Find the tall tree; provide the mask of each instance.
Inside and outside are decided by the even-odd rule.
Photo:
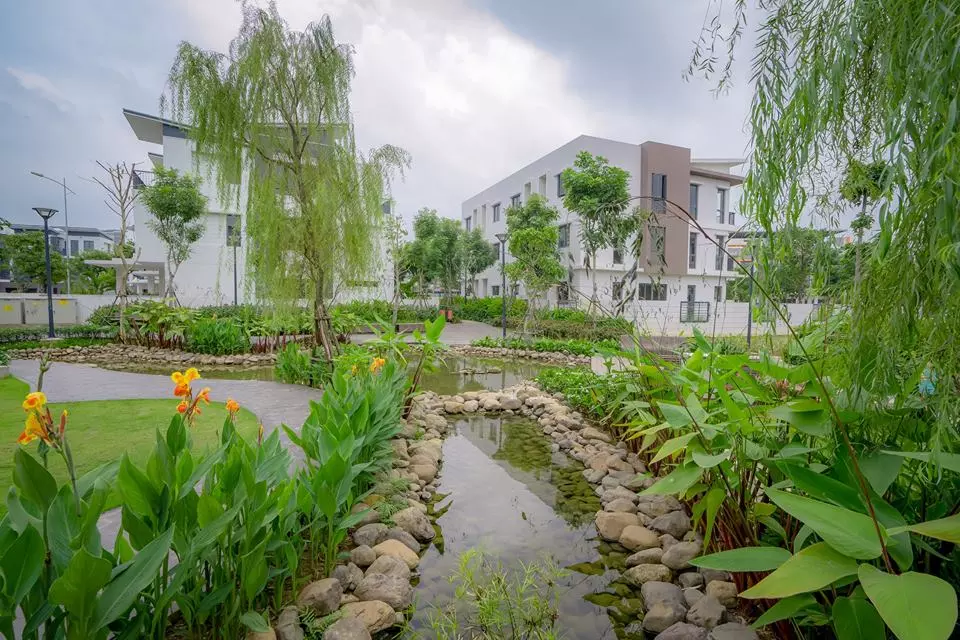
[[[588,258],[587,267],[591,274],[592,289],[590,309],[594,310],[598,304],[596,274],[596,254],[604,248],[621,247],[636,229],[636,211],[631,209],[628,182],[631,175],[626,170],[609,164],[606,158],[582,150],[577,156],[573,168],[566,168],[561,175],[565,190],[564,207],[578,215],[580,225],[580,242]]]
[[[512,280],[523,284],[527,294],[528,303],[523,326],[523,334],[527,333],[530,318],[535,314],[537,303],[553,285],[563,279],[566,273],[558,254],[559,232],[556,223],[559,217],[557,210],[549,205],[543,196],[534,194],[523,205],[509,207],[506,213],[506,220],[509,237],[508,248],[514,260],[506,265],[506,274]]]
[[[199,157],[213,164],[218,192],[224,202],[239,202],[240,175],[247,174],[248,269],[261,297],[280,305],[296,306],[304,297],[312,299],[315,337],[330,362],[337,348],[330,325],[328,308],[336,283],[368,278],[375,260],[375,235],[382,226],[382,204],[392,176],[410,164],[407,152],[388,144],[363,155],[356,146],[349,102],[350,83],[354,72],[351,47],[337,42],[328,16],[298,32],[290,29],[272,3],[265,9],[244,1],[241,29],[230,45],[228,56],[182,42],[169,76],[169,94],[163,102],[173,117],[188,124]]]
[[[861,249],[864,233],[873,225],[873,218],[867,211],[868,203],[872,203],[882,197],[886,171],[886,164],[882,162],[873,162],[868,164],[855,160],[850,160],[844,179],[840,186],[840,193],[844,199],[861,207],[860,212],[851,224],[851,229],[855,232],[856,238],[855,251],[854,296],[856,300],[861,280]]]
[[[413,223],[414,239],[406,244],[404,251],[404,261],[414,282],[418,297],[422,300],[426,297],[429,285],[432,284],[433,275],[429,261],[429,245],[440,223],[440,219],[435,209],[424,207],[418,211]]]
[[[34,287],[39,290],[45,290],[46,279],[45,240],[43,231],[4,235],[4,253],[9,257],[13,281],[21,290],[29,286]],[[50,251],[52,282],[55,284],[64,281],[66,276],[66,265],[64,257],[57,251]]]
[[[406,249],[407,244],[406,240],[407,232],[404,228],[402,217],[398,215],[390,215],[385,218],[384,229],[391,266],[391,273],[393,290],[392,299],[392,324],[397,325],[399,308],[402,297],[401,284],[408,270],[407,260],[408,256]]]
[[[142,189],[141,198],[152,216],[147,222],[147,226],[153,231],[164,245],[166,250],[166,283],[164,297],[176,300],[174,280],[180,267],[190,256],[194,245],[203,235],[205,228],[203,218],[207,209],[207,198],[200,192],[200,178],[187,174],[182,174],[175,169],[159,167],[155,169],[153,182]]]
[[[479,273],[496,263],[499,257],[499,244],[490,243],[484,238],[483,233],[479,228],[475,228],[470,231],[461,231],[459,251],[464,275],[468,281],[473,281]],[[466,295],[466,287],[463,294]]]

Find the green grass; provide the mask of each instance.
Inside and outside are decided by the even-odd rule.
[[[165,430],[176,411],[177,400],[172,397],[168,400],[118,400],[57,403],[54,397],[48,397],[55,422],[64,407],[68,410],[67,434],[79,475],[128,454],[134,462],[143,466],[156,443],[156,429]],[[0,513],[5,512],[4,498],[12,481],[14,451],[20,446],[16,441],[23,429],[25,416],[21,404],[29,389],[27,384],[13,377],[0,379]],[[204,406],[190,431],[194,453],[208,451],[218,442],[219,434],[227,414],[223,402],[211,402],[210,406]],[[258,421],[249,410],[241,409],[237,419],[238,432],[250,442],[257,437]],[[55,453],[48,456],[50,472],[61,482],[66,482],[68,477],[61,457]],[[37,443],[24,446],[31,454],[36,454]],[[109,499],[110,507],[118,504],[117,497]]]

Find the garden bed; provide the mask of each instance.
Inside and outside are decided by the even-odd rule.
[[[192,353],[176,349],[153,348],[136,345],[105,344],[98,345],[45,348],[13,349],[6,351],[11,359],[38,359],[44,354],[54,361],[97,364],[141,366],[145,364],[166,365],[223,366],[243,366],[250,367],[272,364],[276,359],[276,353],[245,353],[229,355],[213,355]]]

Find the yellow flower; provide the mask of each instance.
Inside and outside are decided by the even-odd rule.
[[[372,362],[369,369],[371,373],[375,373],[386,363],[385,359],[377,357]]]
[[[43,407],[46,403],[46,397],[44,393],[40,392],[31,392],[26,397],[22,404],[23,409],[28,412]]]
[[[18,438],[18,444],[27,444],[39,438],[43,439],[46,442],[50,444],[51,440],[47,430],[40,421],[35,411],[31,412],[27,417],[24,430]]]
[[[179,386],[180,385],[186,383],[183,373],[179,371],[175,371],[171,373],[170,377],[174,384]]]
[[[238,402],[231,398],[228,398],[226,402],[226,408],[229,414],[236,414],[240,410],[240,406]]]
[[[204,387],[197,396],[196,402],[203,400],[208,405],[210,401],[209,396],[211,389],[208,387]]]
[[[184,372],[184,376],[185,380],[188,384],[193,381],[201,378],[200,374],[196,368],[191,367]]]
[[[356,375],[358,371],[358,368],[356,364],[353,364],[351,368],[351,373],[352,375]]]

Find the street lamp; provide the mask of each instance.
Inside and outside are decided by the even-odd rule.
[[[64,200],[64,225],[66,248],[66,257],[68,261],[71,256],[68,215],[67,208],[67,193],[74,195],[77,194],[67,187],[65,178],[61,181],[56,180],[39,172],[31,171],[32,175],[48,180],[62,187]],[[69,265],[68,263],[67,276],[67,294],[71,295],[71,282]]]
[[[54,209],[41,207],[32,208],[40,215],[44,222],[45,264],[46,262],[46,279],[48,310],[48,336],[51,340],[55,337],[54,328],[54,317],[52,297],[52,274],[50,254],[49,231],[49,219],[58,212]]]
[[[501,319],[502,327],[502,339],[506,339],[507,324],[506,319],[506,287],[505,264],[505,243],[508,238],[508,234],[504,232],[495,234],[495,237],[499,240],[501,247],[501,265],[502,283],[501,287],[502,303],[502,315]]]

